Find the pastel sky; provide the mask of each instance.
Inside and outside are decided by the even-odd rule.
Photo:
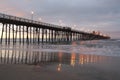
[[[34,20],[39,20],[40,17],[44,23],[45,22],[46,22],[54,24],[61,24],[64,26],[68,26],[72,27],[76,24],[75,29],[80,30],[91,31],[96,30],[108,35],[109,35],[113,38],[120,38],[120,4],[120,0],[0,0],[0,13],[3,13],[12,15],[20,17],[31,18],[31,11],[34,11]]]

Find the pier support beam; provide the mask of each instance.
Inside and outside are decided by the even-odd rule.
[[[28,28],[30,27],[26,27],[27,29],[26,28],[27,38],[26,43],[29,44],[28,32]]]
[[[21,45],[21,25],[19,25],[19,42]]]
[[[2,44],[3,37],[4,27],[4,23],[2,23],[2,28],[1,39],[0,43]]]
[[[8,44],[10,44],[10,30],[11,24],[9,24],[9,29],[8,40]]]
[[[5,34],[6,32],[5,39],[5,44],[7,44],[7,25],[6,23],[6,27],[5,30],[6,28]]]
[[[23,37],[23,46],[24,44],[24,25],[23,28],[22,34],[23,33],[22,35]]]
[[[51,34],[52,44],[53,42],[53,30],[51,30]]]
[[[15,40],[15,44],[17,41],[17,37],[18,29],[18,25],[16,25],[16,29]]]
[[[44,40],[44,29],[42,27],[42,44]]]

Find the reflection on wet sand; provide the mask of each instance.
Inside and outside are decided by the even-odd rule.
[[[62,64],[61,63],[57,65],[57,71],[61,71],[62,67]]]
[[[108,57],[96,55],[82,54],[77,54],[73,52],[71,53],[62,53],[61,51],[57,52],[45,52],[39,51],[35,50],[37,51],[27,50],[8,49],[4,48],[6,49],[0,50],[0,63],[3,64],[38,64],[42,62],[46,63],[49,62],[49,63],[52,62],[56,62],[60,64],[60,65],[57,65],[60,67],[62,63],[63,64],[68,64],[72,66],[75,66],[75,64],[81,64],[81,65],[89,63],[95,63],[103,61]]]
[[[12,71],[20,70],[17,72],[20,74],[22,74],[18,72],[26,73],[25,77],[24,75],[22,75],[23,77],[21,78],[26,78],[27,76],[26,75],[28,75],[29,76],[35,74],[34,77],[39,79],[33,79],[35,80],[40,80],[42,76],[42,79],[45,80],[82,80],[118,80],[120,79],[118,73],[119,75],[119,71],[118,67],[120,67],[120,65],[116,63],[119,61],[120,61],[119,59],[113,59],[109,56],[105,56],[88,54],[76,54],[73,49],[71,53],[67,53],[63,52],[60,50],[57,52],[42,51],[37,47],[42,47],[40,46],[32,46],[34,47],[29,46],[25,47],[27,46],[7,46],[3,47],[0,47],[0,63],[3,67],[4,68],[0,68],[0,70],[4,70],[3,71],[1,74],[4,74],[5,70],[5,68],[4,67],[7,67],[6,70],[7,68],[6,72],[10,72],[9,75],[13,72],[12,74],[16,74],[17,73]],[[109,64],[108,62],[110,59],[111,63]],[[50,48],[48,46],[44,47],[45,48]],[[19,65],[12,65],[14,64],[21,64]],[[29,64],[29,67],[28,65],[24,65],[25,64]],[[22,76],[18,75],[16,75],[20,77]],[[114,76],[116,76],[115,79],[114,78]],[[31,80],[33,80],[32,79],[28,79]],[[23,67],[18,67],[21,66]],[[29,71],[28,73],[27,70]],[[40,76],[39,78],[37,77]],[[66,76],[65,78],[63,77]],[[47,79],[50,78],[52,79]],[[21,65],[22,63],[23,65]],[[27,69],[31,69],[29,70]],[[3,77],[5,78],[7,77]],[[7,79],[3,79],[5,80]],[[75,47],[75,44],[74,45]],[[24,68],[25,67],[27,68]],[[0,76],[1,78],[1,75]],[[10,77],[11,79],[11,76]],[[100,78],[102,79],[99,79]],[[107,79],[104,79],[105,78]]]
[[[45,52],[35,51],[21,50],[16,50],[12,49],[14,50],[4,49],[6,50],[0,50],[0,63],[3,64],[22,64],[20,63],[25,64],[36,64],[40,62],[45,62],[56,61],[56,53],[49,52],[51,53]]]
[[[86,54],[88,55],[84,54],[79,54],[79,64],[84,65],[82,64],[93,63],[98,63],[104,61],[106,61],[104,60],[109,58],[105,56],[96,55],[94,55]]]
[[[70,63],[71,61],[71,66],[74,66],[75,64],[76,59],[76,55],[73,51],[71,54],[71,59]]]

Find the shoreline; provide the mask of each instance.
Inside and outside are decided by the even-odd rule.
[[[120,61],[120,59],[115,57],[111,57],[109,62],[108,61],[104,61],[101,63],[92,63],[80,65],[77,64],[77,65],[72,66],[68,64],[62,63],[56,63],[58,62],[54,63],[44,64],[44,63],[36,65],[19,64],[0,64],[0,79],[3,80],[10,80],[8,79],[15,80],[119,80],[120,78],[120,68],[119,70],[120,64],[119,65],[117,61]]]

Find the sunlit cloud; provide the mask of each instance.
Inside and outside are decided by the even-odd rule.
[[[60,23],[64,26],[69,26],[74,27],[74,25],[78,25],[74,28],[76,29],[85,30],[91,30],[89,31],[95,30],[103,32],[111,32],[111,33],[113,37],[112,31],[120,31],[120,18],[120,8],[119,10],[120,4],[119,6],[120,1],[118,0],[61,0],[63,1],[59,0],[17,0],[19,1],[13,0],[1,0],[0,5],[0,12],[3,13],[4,13],[17,16],[20,17],[29,18],[30,20],[31,16],[31,11],[34,11],[34,16],[33,16],[35,20],[39,20],[39,18],[42,18],[42,21],[48,22],[50,23],[60,25],[59,20],[62,20],[62,23]],[[119,38],[119,35],[118,36]]]

